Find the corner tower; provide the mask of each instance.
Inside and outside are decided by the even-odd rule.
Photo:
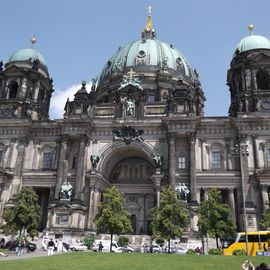
[[[270,111],[270,42],[268,38],[258,35],[253,35],[254,26],[249,24],[248,28],[250,32],[250,35],[242,39],[237,46],[232,59],[229,71],[228,69],[227,83],[230,88],[231,96],[231,102],[229,110],[229,115],[235,117],[245,114],[263,115],[265,114],[269,115]]]
[[[33,37],[31,40],[32,44],[32,48],[19,49],[12,54],[9,60],[5,65],[3,70],[3,64],[1,61],[0,70],[0,118],[4,118],[11,119],[11,118],[18,119],[28,118],[32,120],[47,120],[49,116],[48,112],[50,103],[51,95],[53,91],[52,84],[52,79],[50,79],[45,60],[41,54],[33,48],[37,40]]]

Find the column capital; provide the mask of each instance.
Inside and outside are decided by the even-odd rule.
[[[18,146],[23,146],[27,147],[29,144],[29,139],[26,137],[19,137],[18,139],[17,137]]]
[[[186,133],[188,141],[190,142],[188,143],[194,144],[196,142],[197,136],[196,138],[196,133],[194,132],[189,132],[187,133]]]
[[[261,190],[267,192],[268,190],[268,185],[266,184],[261,184],[260,186]]]
[[[167,137],[169,141],[174,141],[176,137],[176,133],[171,133],[167,132]]]

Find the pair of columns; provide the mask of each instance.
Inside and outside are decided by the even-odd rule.
[[[85,199],[83,197],[82,190],[85,184],[85,161],[86,163],[85,156],[86,151],[87,138],[83,136],[80,141],[79,152],[79,153],[76,172],[75,189],[75,194],[74,198],[77,200],[81,200]],[[62,184],[67,181],[68,164],[67,155],[67,147],[68,139],[67,137],[63,137],[61,141],[61,146],[60,151],[58,168],[57,175],[57,179],[55,188],[54,199],[59,199],[59,194],[61,187]]]
[[[94,230],[95,228],[94,219],[98,212],[98,208],[97,206],[101,199],[101,189],[99,185],[97,183],[93,182],[90,181],[89,190],[90,188],[89,201],[88,216],[88,220],[87,225],[89,230]]]
[[[197,200],[197,193],[196,172],[196,164],[195,147],[196,139],[195,134],[191,133],[192,134],[188,134],[189,150],[189,154],[190,158],[189,162],[190,178],[190,188],[191,202],[196,202]],[[175,179],[176,167],[176,134],[174,133],[168,133],[168,137],[169,155],[169,180],[171,187],[175,187],[176,183]]]

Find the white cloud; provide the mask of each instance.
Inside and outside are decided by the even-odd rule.
[[[74,98],[74,94],[81,88],[81,84],[75,84],[63,90],[55,90],[55,91],[52,95],[49,114],[50,114],[50,119],[58,119],[63,118],[65,104],[67,100],[68,97],[71,102]],[[91,87],[91,83],[85,85],[88,93],[90,92]]]

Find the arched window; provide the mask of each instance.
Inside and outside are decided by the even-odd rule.
[[[9,94],[8,98],[13,99],[17,97],[18,87],[18,83],[14,81],[15,82],[11,82],[8,87],[9,89]]]
[[[256,75],[257,86],[258,90],[266,90],[270,89],[270,78],[268,73],[264,70],[259,70]]]

